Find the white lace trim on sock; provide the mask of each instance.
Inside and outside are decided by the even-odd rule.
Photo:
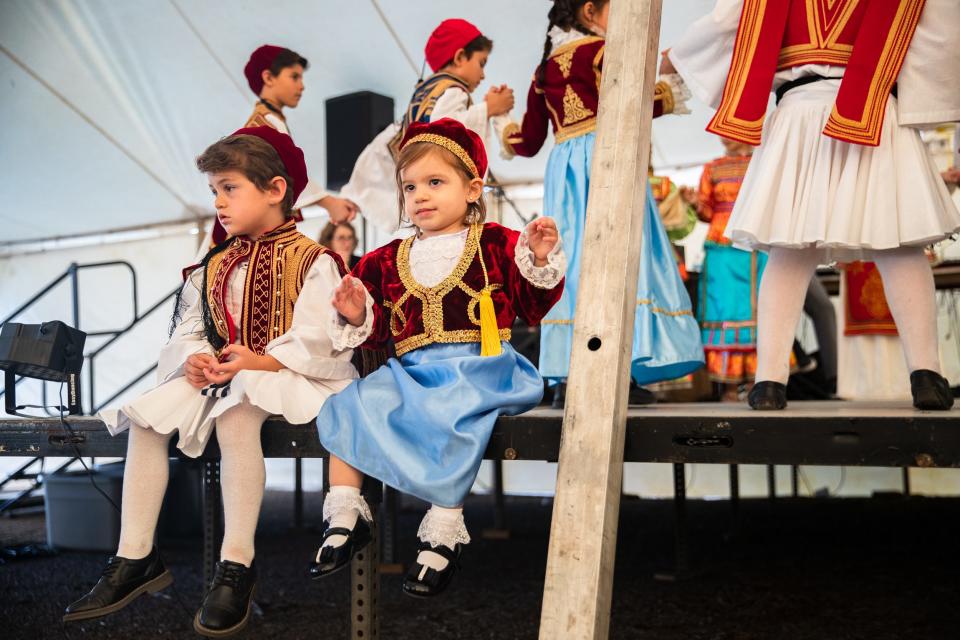
[[[471,540],[461,513],[456,519],[438,518],[432,509],[427,512],[418,529],[417,536],[422,541],[430,543],[434,547],[442,545],[454,550],[456,544],[469,544]]]
[[[357,511],[362,518],[367,522],[372,522],[373,518],[371,511],[368,505],[361,495],[356,494],[333,492],[329,492],[324,501],[322,515],[324,521],[329,522],[337,515],[345,511],[353,509]]]

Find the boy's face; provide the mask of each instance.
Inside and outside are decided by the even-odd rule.
[[[468,200],[476,201],[482,194],[482,181],[478,179],[467,182],[441,155],[442,151],[438,148],[426,154],[403,169],[401,173],[401,187],[403,191],[405,211],[408,217],[421,231],[421,238],[459,231],[466,226],[465,222]]]
[[[489,50],[475,52],[468,58],[466,53],[463,49],[459,49],[455,55],[453,61],[446,69],[466,82],[470,91],[473,92],[485,78],[484,68],[490,54]]]
[[[207,174],[211,190],[214,196],[218,220],[230,236],[247,236],[254,239],[278,226],[283,220],[282,203],[286,188],[286,182],[279,175],[272,180],[267,190],[262,190],[241,172],[233,170]]]
[[[276,77],[269,71],[263,72],[264,88],[269,91],[269,96],[274,100],[280,102],[283,107],[296,108],[302,96],[304,89],[304,69],[302,65],[297,64],[283,68]]]

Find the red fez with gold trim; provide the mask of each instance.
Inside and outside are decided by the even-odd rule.
[[[259,96],[263,88],[264,84],[262,76],[262,72],[269,69],[279,54],[283,52],[286,48],[272,45],[262,45],[253,52],[250,57],[244,68],[244,74],[247,80],[249,86],[253,93]]]
[[[484,144],[480,136],[458,121],[451,118],[444,118],[430,123],[414,123],[409,127],[400,144],[401,150],[411,144],[424,142],[437,145],[453,153],[474,177],[483,179],[487,170],[488,162]]]
[[[243,128],[236,131],[231,135],[248,135],[258,137],[272,146],[278,155],[293,183],[288,185],[294,196],[295,203],[305,188],[308,180],[307,171],[302,150],[294,144],[290,136],[268,126]]]
[[[425,57],[432,70],[436,72],[444,65],[452,60],[459,49],[463,48],[473,40],[482,35],[478,28],[468,21],[461,19],[446,19],[431,33],[425,47]]]

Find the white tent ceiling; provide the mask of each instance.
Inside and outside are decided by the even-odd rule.
[[[457,16],[468,18],[496,42],[484,85],[477,91],[480,98],[489,83],[509,83],[517,93],[516,118],[522,114],[529,79],[541,55],[548,0],[378,0],[276,0],[270,3],[247,0],[5,0],[0,3],[0,101],[5,122],[0,131],[0,244],[186,219],[212,210],[204,179],[193,168],[193,158],[208,144],[243,124],[255,99],[246,86],[241,70],[251,50],[264,42],[289,46],[310,59],[305,100],[288,116],[295,139],[305,150],[311,175],[323,181],[325,154],[324,99],[359,90],[371,90],[393,97],[398,113],[406,104],[417,76],[387,23],[419,67],[425,38],[440,19]],[[663,118],[655,123],[656,165],[703,162],[719,152],[717,142],[702,130],[709,113],[700,105],[692,116]],[[708,10],[713,0],[665,0],[661,45],[666,46],[681,34],[690,19]],[[492,166],[502,180],[542,180],[548,148],[535,159],[495,160]]]

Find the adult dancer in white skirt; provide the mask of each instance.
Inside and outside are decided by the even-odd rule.
[[[357,373],[350,361],[352,350],[335,350],[324,327],[333,311],[330,300],[345,271],[340,258],[296,231],[291,215],[294,202],[308,182],[303,155],[288,135],[265,126],[243,129],[211,146],[197,160],[198,167],[208,175],[220,222],[231,237],[210,251],[189,277],[177,301],[176,326],[158,361],[158,386],[118,410],[100,413],[112,435],[130,429],[123,486],[120,544],[93,590],[67,608],[64,621],[93,619],[120,610],[142,594],[161,590],[172,582],[154,543],[156,525],[168,480],[170,439],[177,433],[179,449],[192,458],[202,454],[215,427],[220,450],[225,532],[215,573],[194,620],[194,629],[203,636],[224,637],[240,630],[247,623],[255,582],[254,537],[264,490],[265,468],[259,433],[266,418],[274,413],[297,425],[313,421],[327,397],[347,387]]]
[[[738,246],[769,251],[769,260],[759,294],[757,383],[748,398],[751,408],[765,410],[785,408],[789,351],[809,281],[818,263],[863,259],[877,262],[895,321],[900,326],[915,407],[922,409],[948,409],[954,404],[947,381],[940,375],[933,277],[922,247],[960,231],[960,216],[916,128],[960,120],[960,13],[954,0],[904,0],[896,2],[853,0],[718,0],[712,12],[694,22],[680,42],[665,53],[661,73],[677,71],[697,97],[718,110],[707,130],[757,146],[726,232]],[[777,93],[777,107],[766,116],[770,90]]]

